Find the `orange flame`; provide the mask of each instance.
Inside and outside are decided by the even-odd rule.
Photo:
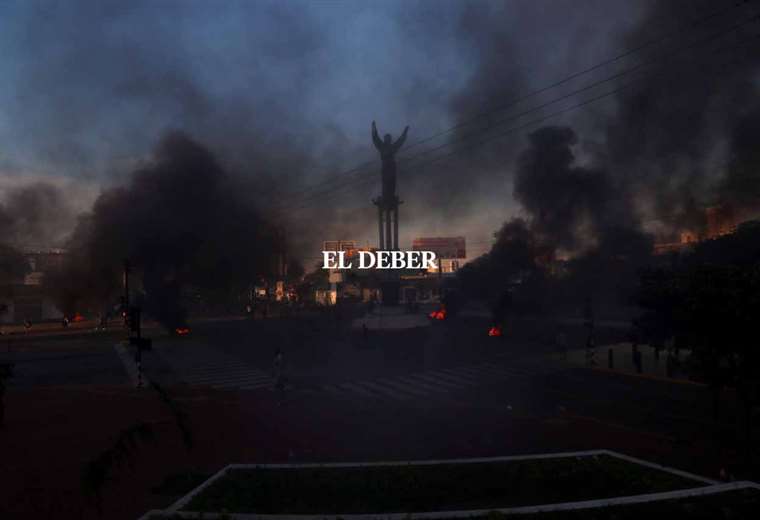
[[[436,310],[430,313],[429,316],[431,319],[438,320],[445,320],[447,315],[445,307],[442,306],[439,310]]]
[[[85,320],[85,319],[81,314],[77,313],[76,313],[72,319],[71,321],[76,322],[81,322]]]
[[[488,335],[491,337],[498,337],[502,336],[502,327],[499,325],[493,325],[489,330]]]
[[[179,327],[175,329],[175,333],[180,336],[184,336],[189,334],[190,333],[190,329],[186,327]]]

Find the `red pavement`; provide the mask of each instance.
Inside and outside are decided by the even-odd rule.
[[[135,519],[149,509],[165,507],[175,499],[150,493],[166,476],[187,470],[211,473],[228,463],[239,462],[375,460],[479,456],[606,448],[661,462],[689,461],[689,449],[682,447],[674,452],[673,440],[584,417],[567,416],[535,417],[497,409],[483,409],[456,400],[443,407],[408,406],[361,408],[331,401],[300,401],[278,407],[267,393],[239,393],[177,387],[169,390],[189,415],[196,446],[189,452],[184,448],[178,428],[167,408],[152,391],[112,387],[65,387],[8,392],[6,427],[0,434],[0,519],[82,519],[99,518],[93,505],[82,495],[80,475],[85,463],[112,444],[119,431],[141,420],[154,426],[156,439],[138,448],[133,469],[122,468],[104,489],[104,519]]]

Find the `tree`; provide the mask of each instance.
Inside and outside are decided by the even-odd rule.
[[[6,384],[7,380],[13,377],[13,371],[14,365],[10,363],[2,363],[0,366],[0,428],[4,428],[5,406],[5,398]]]
[[[641,322],[650,339],[673,339],[674,348],[690,348],[693,374],[708,384],[713,392],[714,416],[717,420],[720,391],[727,386],[735,387],[744,410],[747,457],[751,446],[752,422],[752,410],[758,401],[758,383],[760,379],[760,350],[757,344],[757,317],[760,313],[760,264],[742,265],[687,264],[670,269],[649,270],[642,275],[638,302],[646,310]]]

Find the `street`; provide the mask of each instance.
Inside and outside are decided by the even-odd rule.
[[[116,485],[132,487],[136,502],[120,518],[133,518],[149,507],[165,505],[166,500],[148,491],[166,477],[195,467],[209,473],[226,463],[289,460],[359,460],[493,455],[601,448],[614,449],[714,477],[723,465],[737,462],[740,449],[729,420],[736,414],[733,396],[726,394],[722,408],[723,428],[713,429],[710,393],[698,384],[647,378],[582,367],[563,362],[544,340],[543,328],[516,324],[503,338],[487,337],[488,320],[475,317],[454,318],[419,329],[375,332],[366,337],[350,327],[350,319],[293,316],[261,320],[212,321],[193,324],[190,336],[171,337],[154,332],[154,350],[142,353],[145,376],[163,386],[189,416],[195,443],[188,460],[170,415],[149,388],[135,389],[133,351],[119,346],[119,333],[91,334],[57,340],[24,338],[0,356],[17,366],[6,395],[7,414],[2,456],[10,462],[1,478],[7,483],[5,503],[16,504],[29,492],[29,479],[64,488],[78,514],[89,507],[79,499],[77,477],[60,482],[55,475],[77,475],[86,461],[111,442],[117,432],[135,422],[147,420],[162,432],[136,459],[144,484],[125,473]],[[283,392],[275,388],[271,363],[277,346],[283,350],[287,385]],[[30,437],[39,448],[33,455],[28,449]]]

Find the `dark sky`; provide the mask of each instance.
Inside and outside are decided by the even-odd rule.
[[[369,200],[378,191],[379,179],[334,193],[328,199],[304,198],[305,188],[375,157],[369,136],[370,121],[377,120],[381,133],[397,134],[410,124],[409,143],[447,129],[468,116],[499,105],[594,64],[673,27],[717,2],[676,2],[668,11],[645,1],[579,0],[508,1],[350,1],[342,2],[262,1],[39,2],[27,0],[0,4],[0,197],[9,198],[14,186],[46,180],[60,187],[74,212],[88,209],[99,190],[122,182],[126,174],[149,155],[162,134],[179,129],[210,148],[230,171],[239,174],[261,206],[289,207],[289,230],[306,258],[321,240],[344,238],[375,242],[375,214]],[[466,234],[473,255],[486,249],[489,238],[505,219],[522,211],[511,194],[515,157],[528,144],[529,128],[426,169],[401,166],[399,189],[402,200],[402,247],[408,247],[413,236]],[[578,135],[576,159],[592,157],[609,132],[608,117],[617,110],[615,97],[545,123],[572,125]],[[521,106],[527,108],[562,92],[558,89]],[[458,136],[454,132],[424,145],[436,146]],[[601,78],[615,70],[607,68],[593,78]],[[584,82],[565,85],[565,92]]]

